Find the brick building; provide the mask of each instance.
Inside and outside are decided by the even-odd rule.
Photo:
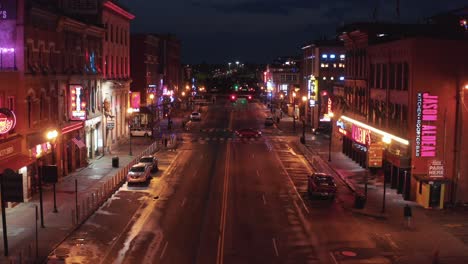
[[[414,200],[426,208],[442,208],[446,202],[466,201],[468,197],[463,197],[468,187],[466,169],[457,168],[457,160],[461,158],[460,148],[461,114],[457,106],[462,103],[463,88],[468,82],[468,68],[466,62],[468,58],[467,41],[465,35],[439,24],[423,25],[414,25],[357,23],[348,25],[338,30],[346,48],[346,73],[344,86],[334,86],[332,105],[334,114],[333,145],[364,167],[382,168],[385,179],[395,191],[402,194],[405,199]]]

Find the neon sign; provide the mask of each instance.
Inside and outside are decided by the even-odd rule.
[[[70,119],[73,120],[85,120],[86,118],[86,112],[85,110],[86,106],[84,90],[82,86],[80,85],[70,85],[70,104],[71,114]]]
[[[133,112],[139,112],[140,110],[140,92],[131,92],[131,97],[130,95],[131,101],[131,107],[133,110]]]
[[[5,134],[12,130],[15,127],[16,123],[16,117],[14,113],[10,110],[6,108],[0,108],[0,134]]]
[[[16,0],[0,0],[0,19],[15,19],[16,17]]]
[[[370,135],[370,131],[366,129],[360,127],[353,124],[352,127],[352,137],[356,142],[361,144],[366,145],[370,144],[371,140]]]
[[[438,96],[429,95],[428,93],[417,93],[416,126],[415,153],[416,157],[436,157],[437,135],[437,126],[433,123],[437,121],[438,107]]]

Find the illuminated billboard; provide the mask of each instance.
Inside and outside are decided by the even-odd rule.
[[[416,128],[415,151],[415,157],[436,157],[437,137],[437,126],[436,124],[438,112],[438,96],[431,95],[428,93],[417,93],[416,116]]]
[[[86,99],[85,92],[82,86],[80,85],[70,85],[70,120],[86,120]]]

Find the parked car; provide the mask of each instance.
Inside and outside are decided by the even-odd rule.
[[[158,159],[155,157],[151,155],[146,155],[148,156],[142,156],[139,161],[139,163],[143,163],[148,165],[149,167],[150,165],[150,169],[152,172],[157,171],[159,170],[158,165]]]
[[[265,120],[265,126],[272,126],[274,123],[273,117],[269,116],[270,117],[266,117]]]
[[[235,131],[236,136],[243,138],[261,137],[262,133],[261,131],[249,128],[245,128],[247,129],[240,129]]]
[[[318,134],[329,135],[331,131],[331,127],[326,125],[319,125],[318,127],[313,129],[313,134],[318,135]]]
[[[198,112],[192,112],[190,116],[190,119],[194,121],[197,120],[201,120],[201,114]]]
[[[152,135],[152,130],[148,128],[133,128],[130,130],[131,136],[146,137],[151,137]]]
[[[151,171],[150,166],[144,163],[137,163],[131,167],[127,175],[127,181],[129,184],[132,183],[142,183],[146,182],[151,178],[150,169]]]
[[[308,177],[308,193],[310,196],[314,196],[327,197],[333,199],[335,198],[337,187],[333,177],[330,175],[323,173],[313,173],[312,175]]]

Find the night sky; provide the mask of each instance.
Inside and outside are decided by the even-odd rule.
[[[377,14],[378,20],[397,21],[396,0],[251,0],[118,0],[137,16],[132,23],[132,32],[169,33],[175,34],[182,42],[182,63],[224,63],[237,60],[247,63],[269,63],[274,57],[300,54],[301,45],[323,36],[334,37],[337,27],[346,23],[372,20],[375,7],[379,3]],[[417,22],[428,16],[445,11],[460,8],[467,5],[466,0],[400,0],[400,22]]]

